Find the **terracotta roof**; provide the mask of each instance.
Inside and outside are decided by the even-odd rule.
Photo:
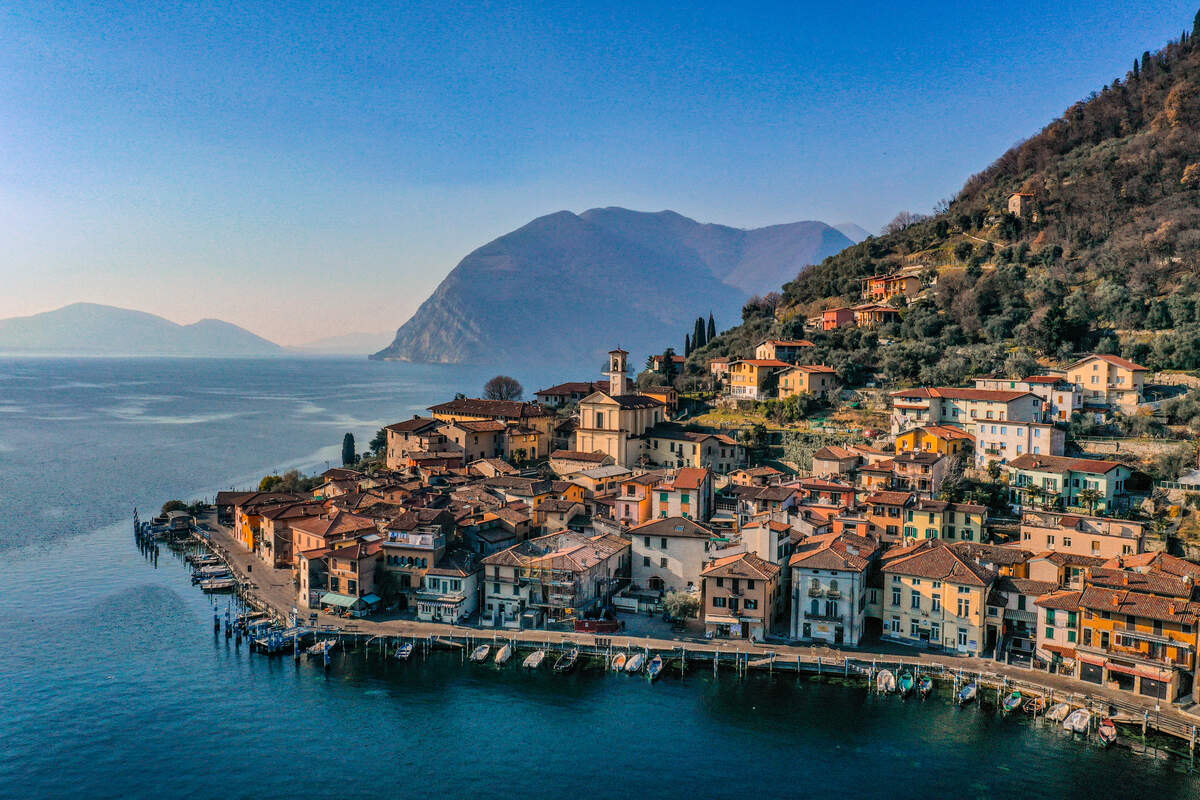
[[[664,405],[661,401],[649,396],[637,394],[624,394],[615,396],[607,395],[619,405],[621,409],[633,410],[660,407]]]
[[[790,566],[811,569],[824,569],[857,571],[861,572],[869,566],[871,557],[878,548],[878,544],[872,539],[848,533],[812,536],[800,543],[789,561]]]
[[[821,365],[797,365],[792,367],[792,371],[798,371],[807,373],[828,374],[836,374],[836,369],[832,367]]]
[[[905,397],[936,398],[1000,402],[1009,402],[1027,396],[1033,396],[1030,392],[1011,390],[992,390],[968,388],[942,387],[923,387],[891,392],[890,397]]]
[[[931,425],[916,429],[926,431],[942,438],[974,441],[974,436],[964,430],[948,425]]]
[[[1119,467],[1126,466],[1119,462],[1107,460],[1079,458],[1026,453],[1013,458],[1006,466],[1013,469],[1055,472],[1075,471],[1096,474],[1105,474]]]
[[[1194,590],[1194,582],[1189,578],[1185,578],[1158,571],[1139,572],[1127,569],[1115,569],[1093,568],[1088,575],[1087,584],[1117,589],[1129,589],[1153,594],[1190,600]]]
[[[740,359],[734,363],[745,363],[756,367],[789,368],[794,365],[777,359]]]
[[[1047,560],[1059,566],[1071,565],[1072,566],[1096,566],[1104,563],[1104,559],[1097,557],[1076,554],[1059,551],[1044,551],[1034,555],[1033,558]]]
[[[1041,581],[1024,578],[1018,578],[1007,576],[1003,576],[998,579],[995,588],[1004,592],[1021,594],[1031,596],[1040,597],[1058,589],[1058,584],[1054,581]]]
[[[1188,602],[1130,590],[1121,590],[1089,586],[1083,590],[1080,600],[1080,606],[1084,608],[1177,623],[1183,625],[1195,625],[1200,617],[1200,603]]]
[[[608,454],[597,452],[591,452],[564,450],[554,450],[549,457],[551,459],[576,461],[588,463],[595,463],[599,464],[611,458]]]
[[[1076,591],[1059,590],[1044,594],[1035,601],[1035,605],[1045,608],[1070,611],[1078,611],[1080,607],[1079,602],[1082,592]]]
[[[815,347],[814,343],[806,339],[794,340],[766,339],[759,342],[759,347],[763,344],[772,344],[776,346],[793,347]]]
[[[1003,566],[1011,566],[1027,562],[1032,556],[1031,552],[1020,548],[1004,545],[987,544],[978,542],[964,542],[960,541],[950,545],[955,551],[972,560],[987,562]]]
[[[1114,355],[1102,354],[1091,354],[1080,359],[1072,364],[1071,368],[1087,362],[1093,359],[1099,359],[1116,366],[1126,369],[1136,371],[1148,371],[1148,368],[1126,359]]]
[[[433,406],[428,409],[436,414],[462,414],[472,416],[482,416],[512,418],[553,416],[554,412],[534,402],[494,400],[477,398],[461,398]]]
[[[692,520],[678,516],[655,519],[630,528],[628,532],[631,535],[648,535],[657,536],[710,539],[715,535],[712,530]]]
[[[1188,575],[1196,580],[1200,580],[1200,566],[1190,561],[1160,551],[1118,557],[1109,560],[1103,564],[1104,568],[1141,570],[1147,568],[1151,568],[1168,574],[1182,577]]]
[[[957,552],[952,548],[938,540],[928,540],[915,546],[919,549],[887,562],[884,567],[885,571],[966,585],[989,586],[995,579],[996,573]]]
[[[840,460],[852,458],[858,458],[857,454],[845,448],[834,445],[825,446],[814,452],[812,457],[815,459],[830,460]]]
[[[1052,385],[1060,383],[1066,383],[1065,378],[1061,376],[1045,375],[1037,375],[1026,377],[1023,381],[1027,383],[1046,384]]]
[[[696,490],[700,488],[702,484],[709,476],[709,471],[705,468],[684,467],[679,469],[675,475],[672,483],[676,489],[689,490]]]
[[[898,463],[910,463],[928,465],[936,464],[947,456],[927,451],[906,451],[893,456],[892,461]]]
[[[915,498],[911,492],[897,491],[878,491],[864,498],[863,502],[867,504],[900,505],[906,505]]]
[[[578,394],[587,395],[600,388],[596,382],[567,382],[552,387],[535,392],[535,396],[559,396],[571,394]]]
[[[385,426],[385,429],[397,432],[416,432],[442,424],[438,420],[431,418],[427,418],[415,416],[411,419]]]
[[[709,566],[702,570],[701,575],[707,577],[729,577],[759,579],[772,579],[779,575],[781,567],[754,554],[746,552],[714,560]]]

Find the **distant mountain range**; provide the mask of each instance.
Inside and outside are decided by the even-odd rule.
[[[302,353],[324,355],[364,355],[373,353],[386,346],[392,341],[394,334],[389,332],[356,332],[332,336],[308,342],[287,348]]]
[[[849,239],[856,244],[862,242],[870,236],[869,232],[857,224],[850,222],[834,224],[833,227]]]
[[[544,216],[475,250],[461,261],[398,332],[392,344],[371,358],[425,362],[510,364],[529,359],[560,365],[582,359],[600,363],[604,352],[618,344],[638,355],[677,340],[679,350],[696,317],[712,312],[723,327],[737,322],[741,308],[751,295],[772,291],[807,267],[853,244],[851,238],[824,222],[806,221],[748,230],[698,222],[671,211],[649,213],[617,208],[597,208],[579,214],[563,211]]]
[[[149,313],[90,303],[76,303],[59,309],[30,316],[0,319],[0,352],[11,353],[54,355],[258,356],[285,354],[280,346],[233,324],[215,319],[205,319],[189,325],[181,325]]]

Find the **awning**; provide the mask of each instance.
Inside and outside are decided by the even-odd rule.
[[[381,599],[377,594],[372,593],[367,595],[366,595],[361,598],[363,602],[369,605],[374,605],[379,603]]]
[[[1003,618],[1020,622],[1031,623],[1037,623],[1037,618],[1036,613],[1027,610],[1013,609],[1005,608]]]
[[[1152,667],[1139,665],[1135,666],[1109,660],[1106,665],[1110,672],[1115,672],[1147,678],[1158,681],[1169,682],[1171,678],[1170,672]]]
[[[337,593],[329,592],[320,597],[320,603],[323,605],[332,605],[346,608],[350,608],[354,606],[358,599]]]
[[[741,620],[736,617],[709,615],[705,615],[705,624],[720,624],[731,625],[740,624]]]

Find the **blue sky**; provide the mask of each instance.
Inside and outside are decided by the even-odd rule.
[[[142,3],[17,2],[0,7],[0,267],[0,317],[32,313],[76,301],[104,302],[163,314],[180,322],[219,316],[286,344],[351,331],[395,329],[466,252],[542,213],[610,205],[656,211],[667,207],[704,221],[751,227],[808,218],[878,228],[900,209],[927,210],[1022,137],[1032,134],[1076,100],[1125,73],[1135,57],[1190,28],[1197,2],[1118,2],[679,4],[448,3],[187,3],[156,9]]]

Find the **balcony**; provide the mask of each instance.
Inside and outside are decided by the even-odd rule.
[[[1107,647],[1082,645],[1078,649],[1085,652],[1121,659],[1126,659],[1161,668],[1191,671],[1193,660],[1190,656],[1181,661],[1164,655],[1153,655],[1144,650],[1113,645]]]
[[[821,597],[824,593],[824,589],[818,586],[819,587],[810,587],[808,590],[808,597]]]

